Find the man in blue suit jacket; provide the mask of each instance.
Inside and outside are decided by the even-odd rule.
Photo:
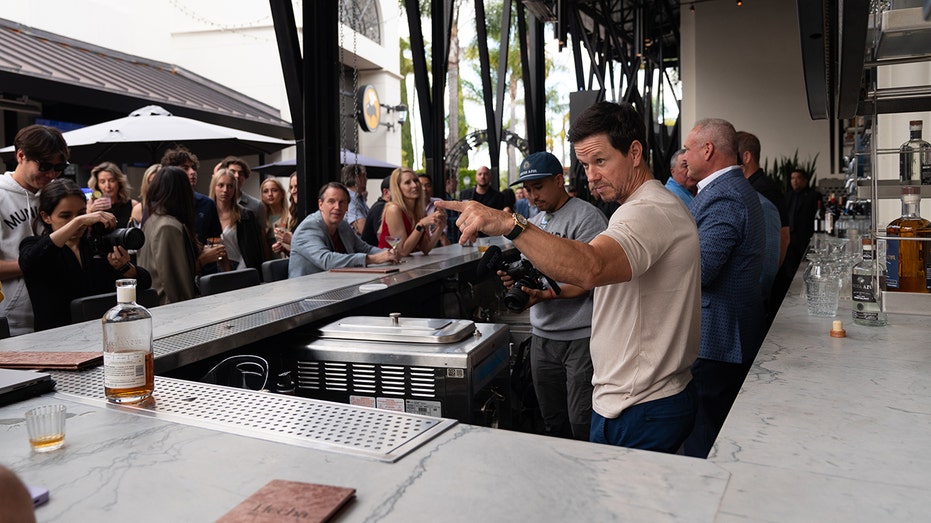
[[[363,267],[369,264],[397,262],[398,258],[395,249],[379,249],[364,242],[355,232],[350,224],[343,219],[348,210],[350,195],[348,188],[338,182],[330,182],[320,190],[318,202],[319,210],[305,218],[293,233],[289,263],[289,279],[328,270],[333,268],[352,267]]]
[[[765,244],[764,218],[756,191],[744,177],[737,160],[736,132],[729,122],[718,119],[706,119],[698,122],[688,135],[684,145],[689,177],[698,181],[698,193],[689,207],[698,228],[701,252],[702,304],[700,354],[692,368],[693,378],[698,388],[699,408],[694,429],[684,444],[685,454],[706,458],[759,348],[763,333],[763,310],[759,284]]]

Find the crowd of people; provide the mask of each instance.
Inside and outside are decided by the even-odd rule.
[[[198,156],[181,145],[171,149],[144,173],[138,199],[133,199],[127,178],[118,166],[107,161],[91,170],[89,198],[73,181],[57,178],[67,166],[69,150],[59,131],[35,124],[20,131],[15,139],[16,169],[0,178],[0,275],[6,297],[0,304],[14,335],[69,324],[67,305],[72,299],[112,290],[116,278],[136,278],[140,288],[154,288],[161,304],[196,298],[198,276],[245,268],[259,269],[266,260],[287,258],[289,278],[340,268],[400,263],[404,257],[454,242],[470,242],[483,235],[507,237],[536,268],[560,285],[521,289],[529,296],[532,376],[546,434],[630,447],[706,457],[763,340],[773,309],[780,302],[776,273],[793,270],[810,235],[809,209],[815,200],[804,173],[793,174],[794,193],[788,200],[759,166],[760,140],[719,118],[698,121],[670,160],[670,176],[665,186],[656,179],[648,161],[643,120],[629,104],[600,102],[579,115],[568,136],[588,180],[592,204],[566,189],[562,164],[551,153],[537,152],[525,157],[513,189],[496,190],[490,167],[478,167],[475,184],[454,201],[455,173],[445,173],[445,198],[433,197],[433,179],[401,167],[382,180],[379,197],[369,207],[365,166],[352,164],[318,190],[318,211],[298,220],[296,173],[291,175],[287,191],[275,177],[262,180],[259,199],[242,191],[252,171],[243,160],[229,156],[214,167],[208,196],[197,192]],[[87,238],[120,227],[141,227],[146,243],[135,253],[115,244],[102,252]],[[516,284],[504,271],[498,274],[506,287]]]

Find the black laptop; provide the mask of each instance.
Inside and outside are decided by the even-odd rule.
[[[55,382],[49,374],[37,371],[6,369],[0,368],[0,406],[24,400],[54,390]]]

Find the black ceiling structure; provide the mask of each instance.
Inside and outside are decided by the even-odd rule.
[[[652,81],[656,72],[662,79],[679,66],[679,7],[678,0],[506,0],[502,15],[502,28],[509,28],[511,17],[516,18],[516,34],[502,30],[503,50],[512,37],[517,40],[521,59],[527,142],[531,151],[543,150],[545,143],[545,23],[551,22],[562,47],[570,44],[575,66],[576,84],[558,89],[600,91],[599,98],[631,102],[647,121],[647,147],[651,154],[655,176],[664,180],[668,175],[668,160],[679,146],[678,119],[671,127],[662,122],[662,104],[679,104],[679,100],[662,88],[665,83]],[[303,2],[304,36],[303,60],[293,52],[297,45],[297,32],[290,29],[294,22],[289,0],[270,0],[286,78],[303,78],[304,89],[287,88],[293,115],[296,107],[303,107],[303,130],[295,130],[300,152],[309,160],[306,166],[299,165],[299,207],[308,212],[317,204],[312,189],[332,180],[338,170],[339,144],[331,140],[339,120],[338,85],[338,2]],[[403,0],[410,32],[416,95],[422,121],[427,172],[434,180],[434,190],[442,197],[446,153],[444,93],[454,0],[428,0],[430,13],[421,13],[419,0]],[[507,73],[505,52],[496,64],[490,63],[485,26],[485,1],[474,0],[476,19],[459,23],[475,23],[479,42],[482,89],[491,159],[496,162],[503,132],[504,79]],[[423,36],[428,29],[435,52],[430,56]],[[421,15],[430,15],[430,27],[422,28]],[[491,67],[497,67],[497,85],[492,85]]]

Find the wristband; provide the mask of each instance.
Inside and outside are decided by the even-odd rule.
[[[133,267],[131,263],[129,262],[128,262],[116,270],[120,273],[124,274],[130,271]]]

